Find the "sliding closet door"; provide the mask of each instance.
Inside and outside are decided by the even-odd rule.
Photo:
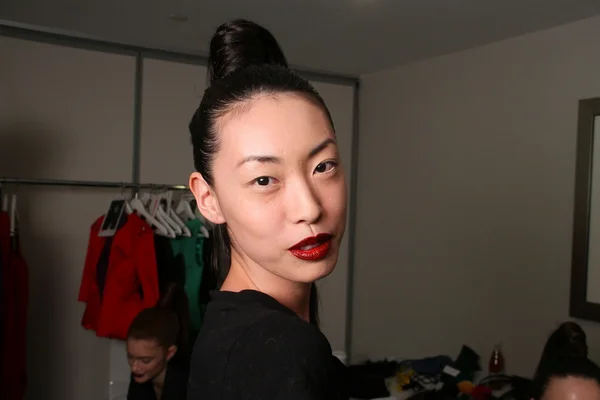
[[[135,61],[133,57],[0,37],[0,177],[127,181],[131,180]],[[118,193],[100,190],[21,186],[17,188],[22,248],[29,267],[30,283],[28,330],[28,399],[106,400],[108,391],[108,342],[83,329],[80,324],[84,307],[77,300],[90,227],[94,220],[106,210],[110,199]]]
[[[346,234],[341,245],[338,263],[333,273],[328,277],[319,282],[321,322],[321,328],[329,340],[334,351],[345,351],[345,343],[347,312],[346,308],[348,295],[347,290],[349,267],[348,263],[349,259],[348,236],[349,225],[347,221],[346,228]],[[350,200],[351,182],[352,149],[353,127],[353,96],[354,90],[353,86],[316,82],[311,82],[324,99],[328,107],[334,121],[338,143],[340,150],[343,164],[346,174],[348,189],[348,200]]]

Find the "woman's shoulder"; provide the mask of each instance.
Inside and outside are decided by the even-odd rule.
[[[343,375],[343,370],[338,366],[339,362],[333,355],[329,342],[322,332],[315,326],[298,318],[294,318],[284,314],[273,313],[258,321],[241,337],[230,356],[228,372],[234,375],[251,375],[258,382],[268,383],[272,381],[271,385],[280,398],[293,399],[300,398],[329,399],[346,398]]]
[[[238,345],[244,347],[258,341],[263,349],[274,349],[285,350],[285,346],[292,345],[297,349],[311,349],[325,351],[331,355],[331,349],[327,340],[318,327],[300,318],[291,310],[284,306],[273,298],[261,292],[248,290],[243,292],[233,293],[221,293],[214,299],[220,302],[219,317],[229,314],[241,325],[239,330]],[[239,312],[231,312],[235,309]]]
[[[277,348],[292,344],[296,350],[326,351],[328,355],[331,355],[331,349],[328,341],[318,327],[305,321],[294,315],[278,312],[271,312],[251,325],[240,339],[242,341],[252,341],[256,340],[261,341],[265,339],[264,346]]]
[[[336,382],[336,370],[331,349],[328,341],[318,327],[305,321],[267,295],[255,292],[248,291],[243,293],[223,293],[213,298],[212,306],[207,312],[204,325],[196,342],[192,363],[192,392],[205,394],[212,391],[219,393],[224,386],[236,393],[251,393],[266,398],[265,389],[275,397],[275,393],[284,394],[301,391],[307,388],[322,389],[327,393],[335,389],[329,386]]]
[[[327,340],[318,327],[299,318],[294,312],[263,292],[248,290],[239,292],[215,292],[211,294],[212,300],[209,305],[205,319],[205,323],[201,332],[201,342],[208,342],[212,347],[217,341],[224,345],[226,341],[232,346],[235,353],[244,353],[243,349],[250,349],[247,356],[255,356],[254,350],[264,354],[271,351],[281,357],[293,357],[295,352],[299,354],[307,351],[311,354],[318,354],[323,353],[331,355],[331,349]]]

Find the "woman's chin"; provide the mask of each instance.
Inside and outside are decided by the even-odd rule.
[[[145,383],[149,380],[146,374],[140,376],[134,375],[133,374],[134,381],[139,384],[141,384]]]

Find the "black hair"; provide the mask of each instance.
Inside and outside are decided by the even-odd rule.
[[[265,28],[249,20],[236,19],[219,26],[210,43],[210,54],[208,64],[208,74],[209,86],[205,91],[199,107],[194,114],[189,125],[193,148],[195,168],[209,185],[214,185],[212,166],[214,157],[219,149],[218,127],[219,119],[230,112],[241,111],[253,98],[263,95],[294,94],[300,96],[314,104],[325,113],[333,128],[333,122],[325,102],[309,82],[291,70],[282,50],[274,36]],[[231,241],[226,223],[214,226],[213,255],[213,266],[221,284],[229,270],[231,262]],[[318,325],[318,298],[316,286],[313,282],[310,299],[310,322]]]
[[[550,365],[540,374],[536,377],[532,385],[531,398],[538,400],[542,398],[553,379],[556,379],[572,377],[591,380],[600,386],[600,367],[584,356],[571,355],[557,356]]]
[[[587,357],[588,353],[588,348],[586,335],[581,326],[574,322],[568,321],[560,324],[552,333],[549,337],[545,345],[534,376],[542,375],[547,368],[551,368],[557,358],[567,356],[580,356]]]
[[[170,283],[166,288],[158,303],[153,307],[142,310],[134,319],[128,328],[127,338],[156,340],[161,347],[168,348],[176,345],[178,349],[177,356],[181,358],[185,357],[190,352],[189,345],[189,331],[190,327],[189,312],[187,297],[183,288],[178,284],[174,283]]]

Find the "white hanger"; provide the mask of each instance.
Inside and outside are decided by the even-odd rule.
[[[196,217],[193,211],[189,202],[182,196],[178,205],[176,208],[175,212],[186,222],[190,220],[196,219]]]
[[[173,191],[168,191],[163,193],[163,197],[164,201],[160,203],[165,205],[164,210],[167,215],[170,219],[175,225],[178,229],[174,228],[178,235],[182,235],[187,237],[191,237],[191,233],[184,223],[180,218],[174,211],[172,207],[172,203]]]
[[[173,235],[180,235],[183,233],[181,228],[174,219],[170,217],[166,208],[168,207],[169,199],[168,192],[167,194],[163,193],[155,196],[157,202],[156,207],[156,211],[155,215],[158,217],[159,221],[162,221],[168,229],[169,227],[171,232],[172,230]],[[163,205],[166,203],[166,206]]]
[[[168,214],[178,225],[181,229],[182,231],[181,235],[185,237],[191,237],[191,232],[189,229],[177,214],[172,208],[169,208],[168,213]]]
[[[155,214],[155,218],[165,227],[167,231],[167,235],[166,236],[170,238],[174,238],[177,236],[176,233],[165,218],[164,219],[164,214],[159,211],[161,210],[158,210],[156,216]]]
[[[159,205],[157,211],[157,216],[161,218],[161,219],[165,221],[167,227],[168,227],[173,231],[175,235],[180,235],[183,233],[181,227],[169,216],[165,210],[162,205]]]
[[[157,233],[163,236],[170,237],[169,232],[165,226],[155,218],[149,214],[145,208],[143,202],[138,198],[136,197],[131,200],[129,204],[132,210],[137,213],[143,218],[144,218],[146,222],[155,228]]]
[[[151,196],[149,193],[145,192],[141,194],[140,198],[144,206],[148,211],[147,207],[149,206]]]
[[[133,210],[130,204],[130,201],[126,200],[125,201],[125,211],[128,215],[133,213]]]
[[[132,214],[133,212],[133,211],[129,203],[130,201],[131,200],[127,198],[125,194],[125,188],[124,186],[122,187],[121,196],[124,201],[124,205],[125,209],[124,212],[128,215]]]

